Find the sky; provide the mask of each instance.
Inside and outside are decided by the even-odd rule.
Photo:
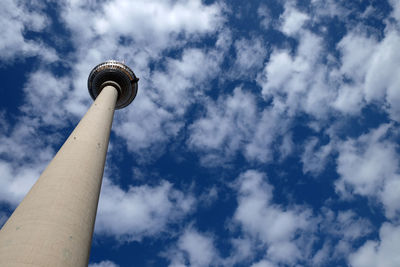
[[[400,2],[396,0],[268,0],[264,1],[182,0],[29,0],[2,0],[0,15],[0,224],[4,224],[92,103],[87,88],[87,78],[93,66],[110,59],[124,61],[140,79],[137,97],[130,106],[115,112],[99,204],[89,267],[168,266],[172,267],[235,266],[265,267],[298,266],[400,266],[400,131]]]

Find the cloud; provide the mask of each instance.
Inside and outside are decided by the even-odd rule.
[[[271,12],[267,5],[263,4],[260,4],[259,8],[257,10],[257,14],[261,21],[260,23],[261,25],[264,29],[268,29],[271,25],[273,20],[271,14]]]
[[[200,0],[190,1],[162,1],[154,0],[144,2],[140,1],[114,0],[106,3],[103,7],[101,14],[95,18],[94,25],[94,30],[99,34],[123,35],[134,36],[136,40],[143,41],[150,45],[161,46],[168,46],[171,39],[182,32],[189,35],[199,33],[214,31],[216,25],[220,23],[221,18],[220,13],[220,9],[217,4],[209,5],[204,5]],[[129,25],[140,25],[140,27],[132,27]],[[149,42],[151,39],[153,44]]]
[[[119,267],[119,265],[118,265],[113,262],[106,260],[107,261],[102,261],[98,263],[93,263],[89,264],[89,266],[87,267]]]
[[[332,18],[336,17],[340,19],[341,20],[345,20],[346,18],[351,12],[346,6],[342,5],[336,1],[334,0],[312,0],[311,3],[312,8],[313,6],[314,12],[309,12],[312,14],[318,18],[316,19],[322,19],[327,17]]]
[[[236,53],[236,58],[232,68],[233,70],[232,75],[234,79],[243,78],[247,78],[254,79],[258,72],[262,67],[267,54],[267,50],[264,43],[262,39],[254,37],[251,39],[242,39],[235,41],[234,45]]]
[[[54,152],[49,143],[53,142],[58,139],[54,134],[48,132],[47,138],[41,138],[41,134],[37,129],[37,121],[27,117],[22,117],[13,125],[9,125],[4,119],[2,123],[5,127],[0,129],[0,171],[1,175],[0,184],[0,201],[14,207],[18,204],[29,190],[52,157]]]
[[[398,167],[398,155],[396,151],[397,145],[391,141],[386,137],[390,134],[391,128],[391,124],[383,124],[380,127],[360,136],[360,137],[341,142],[338,146],[337,172],[341,176],[335,183],[336,190],[345,197],[349,197],[353,194],[369,197],[375,197],[383,204],[387,218],[394,218],[399,211],[400,207],[398,202],[399,198],[394,192],[400,185],[399,181],[400,177]]]
[[[217,250],[214,246],[214,242],[212,236],[198,232],[197,230],[191,227],[187,227],[184,232],[178,239],[176,247],[173,248],[166,253],[170,261],[170,267],[190,266],[192,267],[219,266]],[[185,264],[187,261],[189,264]]]
[[[189,148],[202,152],[202,163],[209,166],[213,166],[224,163],[228,163],[238,152],[242,152],[249,161],[255,161],[266,162],[271,160],[274,149],[280,149],[281,155],[286,155],[291,148],[290,133],[287,133],[287,128],[288,122],[280,113],[279,109],[269,108],[262,110],[257,109],[256,99],[256,95],[239,87],[234,89],[232,95],[222,95],[215,101],[209,100],[205,102],[206,106],[206,112],[189,126],[190,134],[188,142]],[[280,136],[286,136],[281,140],[277,140]]]
[[[351,266],[356,267],[368,267],[379,266],[392,267],[399,266],[400,262],[400,258],[398,252],[400,248],[400,243],[397,241],[400,240],[400,227],[397,226],[390,223],[384,223],[381,227],[379,233],[379,241],[374,241],[370,240],[366,242],[354,253],[350,254],[349,259]]]
[[[251,265],[251,267],[272,267],[276,266],[276,265],[266,260],[262,260],[258,262]]]
[[[400,118],[400,110],[397,104],[400,99],[399,80],[396,75],[399,71],[398,62],[400,58],[400,53],[397,48],[400,44],[400,36],[398,31],[388,26],[384,37],[380,42],[376,37],[369,35],[365,31],[358,29],[350,32],[338,43],[338,48],[342,55],[341,60],[342,64],[340,68],[340,74],[353,82],[349,84],[347,82],[339,91],[338,97],[334,105],[338,109],[344,112],[354,113],[360,110],[367,103],[375,103],[383,107],[390,115],[392,119],[398,121]]]
[[[221,153],[223,155],[220,159],[234,155],[251,136],[256,120],[256,105],[254,97],[251,93],[244,92],[241,88],[236,88],[231,96],[222,96],[216,102],[212,101],[206,102],[206,114],[198,119],[189,127],[190,131],[190,137],[187,144],[192,148],[206,152],[203,163],[209,164],[213,163],[218,164],[217,159]]]
[[[128,241],[136,240],[140,241],[143,237],[148,236],[156,235],[166,231],[169,224],[177,221],[181,219],[192,210],[195,202],[192,196],[183,193],[173,188],[169,182],[163,181],[158,185],[152,187],[147,185],[131,187],[126,191],[122,189],[117,185],[113,184],[109,179],[104,179],[100,197],[95,229],[95,234],[103,234],[113,236],[119,240]]]
[[[69,99],[70,81],[66,77],[60,78],[50,72],[43,69],[40,69],[30,74],[24,88],[24,103],[20,108],[27,116],[38,119],[39,125],[40,127],[49,126],[62,128],[67,126],[70,113],[79,114],[81,110],[74,110],[74,105],[72,104],[76,99]]]
[[[303,26],[308,19],[309,21],[309,16],[305,13],[304,13],[293,7],[291,3],[287,2],[285,5],[284,13],[280,16],[281,21],[282,19],[281,31],[289,36],[297,34],[299,31]]]
[[[391,5],[393,9],[392,12],[391,16],[395,18],[398,21],[400,21],[400,5],[398,1],[394,0],[389,0],[389,2]]]
[[[318,119],[326,118],[330,110],[331,101],[335,98],[334,89],[330,84],[327,66],[322,61],[327,57],[322,38],[309,31],[302,30],[302,34],[298,38],[299,43],[295,55],[292,55],[291,50],[275,48],[271,53],[269,62],[265,66],[263,71],[258,76],[257,82],[262,87],[262,94],[266,100],[271,99],[275,109],[289,117],[293,117],[300,112],[305,112]]]
[[[4,0],[2,3],[2,8],[0,12],[0,39],[2,40],[0,44],[0,59],[4,65],[16,59],[20,59],[31,56],[40,56],[41,59],[48,62],[52,62],[58,59],[58,57],[54,50],[38,40],[29,39],[25,36],[27,31],[38,32],[42,32],[49,24],[49,20],[42,10],[40,5],[35,2],[25,3],[20,1],[10,0]]]
[[[318,146],[319,140],[315,136],[307,141],[304,145],[304,151],[301,157],[301,161],[303,164],[303,173],[310,173],[314,175],[318,175],[324,170],[329,157],[333,149],[333,142],[324,145]]]
[[[243,233],[252,237],[253,240],[260,240],[266,247],[265,258],[276,263],[289,264],[293,264],[297,261],[308,257],[301,237],[313,228],[313,222],[310,211],[306,208],[288,207],[285,208],[272,202],[272,193],[273,187],[266,182],[264,174],[256,171],[248,171],[240,175],[237,180],[238,198],[237,196],[238,206],[233,217],[233,222],[240,226]]]
[[[198,88],[194,85],[198,85],[213,78],[218,70],[218,65],[221,60],[221,56],[214,50],[207,52],[200,49],[194,49],[188,48],[181,51],[183,52],[181,58],[177,59],[168,58],[166,61],[166,71],[155,71],[153,74],[151,81],[152,81],[154,90],[158,93],[156,101],[166,107],[174,109],[175,113],[178,115],[182,115],[189,104],[192,104],[198,96],[208,89],[206,85],[204,88]]]
[[[400,99],[398,87],[398,63],[400,56],[397,48],[400,42],[400,36],[398,30],[388,21],[383,38],[369,33],[367,28],[361,24],[357,25],[350,29],[337,44],[337,50],[340,54],[339,62],[326,48],[326,39],[323,34],[318,35],[307,28],[305,24],[309,17],[296,9],[292,4],[288,3],[280,18],[282,22],[280,30],[295,39],[299,42],[294,54],[290,49],[274,48],[263,72],[258,75],[257,83],[262,87],[262,94],[267,99],[272,99],[275,105],[279,105],[289,111],[289,116],[293,116],[298,111],[302,111],[318,119],[324,119],[335,114],[332,109],[340,112],[344,115],[358,115],[367,104],[374,104],[382,106],[393,120],[399,121],[400,116],[400,110],[396,104]],[[323,16],[330,16],[337,13],[341,8],[329,2],[323,9],[319,1],[313,1],[313,7],[316,11],[312,18],[316,24]],[[339,19],[346,20],[345,11]]]
[[[329,263],[345,258],[357,243],[358,242],[370,234],[373,230],[371,222],[367,219],[361,217],[351,210],[334,211],[325,207],[321,209],[321,214],[319,220],[319,231],[325,235],[321,241],[323,241],[322,246],[317,250],[314,253],[311,260],[313,266],[324,266]]]

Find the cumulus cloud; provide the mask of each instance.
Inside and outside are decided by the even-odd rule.
[[[258,262],[251,265],[251,267],[272,267],[276,266],[276,265],[266,260],[262,260]]]
[[[299,110],[320,119],[332,114],[331,107],[345,115],[358,115],[367,104],[376,104],[384,107],[393,120],[399,120],[399,109],[396,103],[400,100],[398,86],[399,82],[397,77],[399,56],[398,48],[400,37],[398,30],[389,21],[386,27],[383,38],[369,33],[367,29],[361,25],[355,25],[354,29],[350,29],[337,44],[337,50],[340,54],[339,63],[326,49],[324,36],[316,34],[308,29],[305,23],[310,19],[307,14],[301,12],[292,4],[288,2],[280,19],[282,23],[280,30],[284,33],[294,38],[299,42],[295,53],[287,49],[273,49],[269,61],[265,66],[264,71],[258,75],[258,82],[262,89],[263,97],[272,98],[274,104],[278,104],[290,111],[289,117]],[[316,11],[312,19],[316,22],[327,16],[336,16],[341,8],[329,1],[323,5],[320,1],[313,1],[312,6]],[[346,12],[339,17],[344,20]]]
[[[170,261],[169,267],[180,267],[187,266],[196,267],[215,266],[219,266],[218,259],[219,257],[213,243],[214,243],[212,236],[202,233],[201,233],[192,227],[188,227],[179,238],[177,242],[176,247],[172,248],[166,253]],[[188,265],[185,263],[188,262]]]
[[[356,252],[352,253],[349,257],[349,261],[351,266],[358,267],[370,267],[377,266],[394,267],[400,265],[400,257],[398,253],[400,246],[398,241],[400,238],[400,227],[396,225],[389,223],[384,223],[381,227],[379,233],[379,241],[370,240],[364,243]]]
[[[399,200],[398,194],[393,191],[399,188],[399,181],[400,177],[398,167],[398,155],[396,151],[396,144],[386,138],[389,133],[391,125],[383,124],[379,128],[371,130],[370,132],[362,135],[355,139],[350,139],[339,144],[338,148],[337,171],[341,177],[335,184],[336,190],[345,197],[349,197],[353,193],[363,196],[377,198],[384,206],[386,217],[393,218],[398,213],[400,208],[398,200]]]
[[[281,114],[279,109],[271,108],[266,108],[263,110],[257,110],[256,95],[239,87],[234,89],[233,94],[221,96],[217,101],[206,101],[206,113],[190,125],[190,136],[188,143],[189,147],[204,153],[202,157],[202,162],[206,165],[216,165],[229,162],[231,158],[241,151],[250,162],[254,160],[262,162],[270,161],[274,150],[279,150],[282,156],[287,155],[291,148],[290,134],[287,130],[288,122]],[[283,137],[279,141],[277,137]]]
[[[139,1],[116,0],[107,2],[103,7],[103,12],[97,16],[94,22],[94,29],[99,34],[107,33],[113,35],[113,34],[133,36],[140,41],[143,40],[150,45],[163,46],[170,46],[171,37],[182,32],[188,35],[205,32],[214,31],[215,27],[221,20],[220,13],[220,9],[217,4],[205,6],[200,0],[190,1],[161,1],[155,0],[143,2]],[[140,25],[140,27],[132,27],[129,25]]]
[[[321,215],[319,223],[319,231],[320,231],[326,234],[326,238],[324,238],[322,246],[314,252],[310,262],[312,262],[313,266],[325,266],[327,263],[334,262],[339,259],[345,258],[349,252],[353,250],[354,245],[373,231],[372,225],[370,221],[357,215],[356,213],[351,210],[345,210],[336,212],[324,207],[321,211]]]
[[[318,175],[320,173],[324,170],[329,157],[333,149],[333,143],[331,142],[322,146],[318,146],[319,140],[315,137],[307,141],[304,146],[304,151],[301,157],[301,160],[303,164],[303,173],[310,173],[314,175]]]
[[[296,54],[293,56],[289,50],[274,48],[271,54],[269,62],[265,66],[263,72],[258,75],[257,83],[262,87],[262,95],[267,99],[272,99],[275,108],[289,117],[294,117],[299,112],[305,112],[317,118],[325,118],[329,110],[330,102],[335,98],[334,89],[330,85],[329,77],[327,69],[322,60],[326,57],[322,38],[308,31],[304,30],[299,38],[299,43]]]
[[[264,43],[262,39],[254,37],[251,39],[242,39],[238,40],[234,43],[236,54],[236,58],[233,66],[233,70],[232,74],[235,79],[240,78],[249,78],[254,79],[259,70],[263,67],[263,63],[266,57],[267,51]]]
[[[129,241],[136,240],[140,241],[144,237],[158,234],[167,230],[169,224],[175,222],[192,210],[195,202],[191,195],[187,195],[173,188],[169,182],[163,181],[158,185],[153,187],[146,185],[131,187],[126,191],[122,189],[117,185],[113,184],[108,178],[103,181],[96,221],[95,232],[98,234],[104,234],[113,236],[121,240]]]
[[[26,31],[41,32],[49,25],[49,20],[42,10],[40,5],[34,1],[25,4],[23,1],[9,0],[2,1],[2,8],[0,11],[0,36],[1,40],[0,47],[0,58],[3,64],[13,60],[17,58],[22,59],[28,56],[40,56],[42,60],[50,62],[57,60],[58,57],[54,49],[49,47],[40,41],[27,38]]]
[[[261,24],[263,28],[267,29],[271,26],[272,22],[272,19],[271,12],[268,7],[268,6],[264,4],[260,4],[259,8],[257,10],[257,14],[261,21],[260,24]]]
[[[24,89],[24,104],[19,108],[28,116],[33,117],[38,119],[39,125],[41,127],[45,126],[60,127],[58,128],[66,127],[68,124],[69,113],[79,114],[81,110],[74,110],[73,105],[74,99],[69,99],[69,92],[71,84],[67,77],[59,78],[50,72],[42,69],[40,69],[30,74]]]
[[[116,267],[120,266],[118,265],[113,262],[106,260],[107,261],[102,261],[98,263],[93,263],[89,264],[89,266],[87,267]]]
[[[336,101],[333,105],[340,111],[352,113],[359,111],[367,103],[376,103],[384,107],[393,119],[398,121],[400,117],[400,111],[397,104],[400,99],[399,91],[399,79],[397,74],[399,71],[398,62],[400,58],[400,54],[397,48],[400,43],[400,36],[398,31],[388,26],[385,37],[380,41],[359,29],[348,33],[338,44],[338,49],[342,52],[341,60],[342,64],[340,70],[340,74],[353,82],[349,84],[344,84],[340,90]]]
[[[237,181],[238,191],[238,205],[232,220],[240,226],[244,234],[249,235],[256,240],[260,240],[266,247],[265,258],[276,263],[293,264],[298,260],[307,258],[304,240],[302,240],[306,232],[310,231],[314,225],[310,211],[303,207],[302,208],[290,207],[285,208],[272,202],[272,193],[273,187],[266,182],[265,174],[255,171],[248,171],[239,176]]]
[[[289,36],[294,35],[299,32],[299,31],[307,20],[309,20],[309,16],[307,14],[300,11],[294,7],[293,7],[291,2],[287,2],[285,5],[284,13],[281,15],[280,19],[282,20],[281,31]]]
[[[205,163],[212,163],[219,164],[217,159],[221,153],[225,156],[231,156],[239,150],[251,135],[256,122],[256,106],[254,96],[250,93],[245,92],[240,88],[236,88],[231,96],[220,97],[217,102],[208,101],[206,106],[207,110],[206,114],[194,122],[190,127],[191,134],[188,143],[191,147],[207,152],[204,159]],[[216,151],[213,153],[209,152]]]
[[[389,0],[389,2],[393,8],[391,16],[392,14],[392,18],[393,17],[398,21],[400,21],[400,5],[398,1],[394,0]]]
[[[49,143],[59,138],[48,132],[48,139],[44,139],[40,137],[40,132],[37,131],[37,121],[27,117],[23,117],[14,125],[9,125],[4,120],[3,125],[7,126],[0,129],[0,171],[1,175],[0,184],[0,202],[7,204],[14,208],[18,204],[29,190],[51,158],[54,152]]]

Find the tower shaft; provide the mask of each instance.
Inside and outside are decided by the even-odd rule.
[[[118,95],[117,89],[112,86],[105,86],[90,108],[26,196],[0,231],[0,266],[15,267],[27,266],[32,267],[82,267],[88,265],[92,237],[103,173],[114,111]]]

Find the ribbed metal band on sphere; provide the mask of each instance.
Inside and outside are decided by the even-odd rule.
[[[89,76],[88,81],[88,89],[91,96],[94,101],[100,93],[103,88],[108,85],[113,85],[118,91],[118,97],[115,109],[120,109],[125,107],[131,103],[136,96],[138,88],[138,79],[130,68],[124,64],[120,62],[113,60],[109,60],[98,65],[92,70]]]

